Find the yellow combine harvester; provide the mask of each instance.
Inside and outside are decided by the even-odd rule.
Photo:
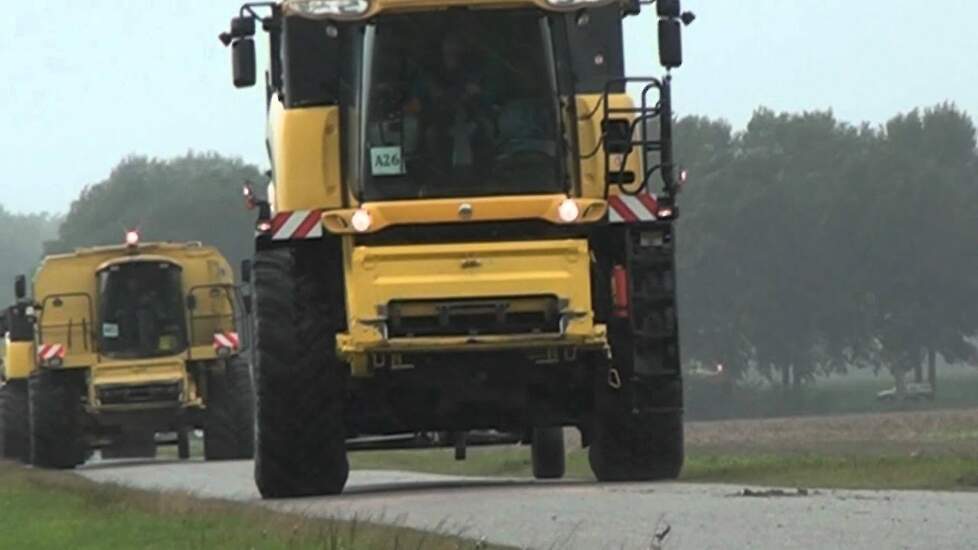
[[[204,429],[204,454],[207,459],[249,458],[253,453],[253,391],[249,364],[241,357],[238,331],[246,308],[227,262],[216,249],[196,243],[139,243],[138,233],[127,232],[125,245],[77,249],[75,253],[47,256],[35,274],[32,297],[28,297],[26,279],[20,276],[16,283],[17,302],[5,312],[6,349],[0,389],[0,455],[49,468],[70,468],[84,462],[94,449],[100,449],[103,457],[154,457],[158,443],[177,443],[180,458],[189,457],[189,431]],[[166,441],[167,432],[176,436]]]
[[[251,86],[256,80],[254,36],[258,21],[270,40],[267,141],[273,176],[266,200],[250,197],[258,212],[255,264],[257,433],[256,483],[265,498],[342,492],[348,475],[347,446],[369,436],[396,441],[399,434],[450,434],[429,441],[463,450],[470,432],[514,433],[532,445],[534,475],[548,479],[564,475],[563,426],[578,426],[590,451],[591,467],[599,480],[645,480],[676,477],[683,463],[682,400],[674,282],[674,199],[679,183],[672,160],[670,78],[628,78],[624,75],[623,20],[640,12],[645,2],[597,0],[290,0],[245,4],[220,39],[231,48],[235,86]],[[657,0],[660,63],[671,69],[681,65],[681,25],[694,19],[673,0]]]

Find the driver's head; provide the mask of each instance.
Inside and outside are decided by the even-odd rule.
[[[461,65],[464,44],[461,37],[456,33],[451,33],[442,41],[442,62],[445,68],[453,69]]]

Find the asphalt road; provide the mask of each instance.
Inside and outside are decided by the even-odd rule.
[[[583,549],[654,549],[656,533],[669,529],[660,548],[867,549],[915,548],[942,549],[978,548],[978,493],[819,490],[800,495],[795,493],[743,495],[745,487],[678,483],[600,485],[592,482],[537,482],[533,480],[469,478],[400,472],[353,471],[344,496],[261,502],[253,483],[251,462],[159,462],[108,462],[89,464],[77,472],[98,482],[114,482],[137,488],[187,492],[200,496],[257,502],[278,509],[312,515],[372,520],[446,532],[523,548]]]

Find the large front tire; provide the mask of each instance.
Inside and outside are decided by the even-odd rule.
[[[318,243],[304,244],[292,247],[258,251],[255,260],[256,325],[256,441],[255,476],[257,487],[264,498],[281,498],[342,493],[349,471],[345,442],[344,404],[348,371],[335,355],[335,335],[345,324],[344,301],[340,251]]]
[[[84,462],[88,454],[83,437],[82,422],[83,410],[81,400],[84,389],[83,380],[78,372],[46,369],[42,368],[31,375],[29,381],[29,426],[31,453],[31,463],[37,467],[56,469],[70,469]]]
[[[598,480],[604,482],[649,481],[676,479],[680,474],[684,460],[684,438],[682,412],[677,410],[665,411],[643,407],[638,409],[627,406],[623,399],[607,396],[605,400],[599,398],[589,450],[589,460],[592,471]]]
[[[226,368],[219,370],[215,369],[208,372],[207,385],[207,414],[204,435],[204,447],[205,461],[249,459],[254,456],[254,389],[249,364],[239,356],[227,361]]]
[[[27,380],[9,380],[0,387],[0,459],[15,460],[26,463],[29,459],[28,413],[29,415]]]

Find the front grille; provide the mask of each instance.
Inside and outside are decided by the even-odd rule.
[[[501,335],[547,333],[560,333],[559,300],[553,295],[485,299],[402,301],[391,301],[387,306],[388,318],[387,325],[389,337],[456,336],[477,335]]]
[[[104,405],[154,403],[179,402],[182,390],[180,382],[100,387],[96,391],[100,402]]]

